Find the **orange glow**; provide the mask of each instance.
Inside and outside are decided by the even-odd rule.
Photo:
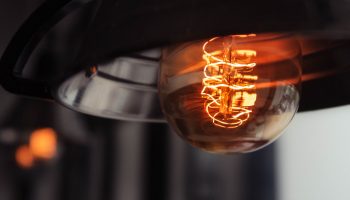
[[[34,162],[34,158],[28,146],[27,145],[23,145],[18,147],[15,153],[15,158],[18,165],[23,168],[30,168],[32,167]]]
[[[57,149],[57,138],[56,133],[53,129],[49,128],[41,128],[43,129],[38,129],[32,132],[31,136],[30,137],[29,146],[32,153],[35,157],[43,159],[50,159],[54,157],[56,153]]]
[[[234,36],[242,38],[250,37],[254,37],[257,35],[255,34],[243,34],[239,35],[234,35]]]
[[[207,49],[211,42],[221,38],[216,37],[204,43],[203,48],[203,58],[206,62],[204,69],[204,77],[202,81],[203,87],[201,93],[203,97],[207,99],[204,104],[206,112],[216,126],[227,128],[236,128],[240,126],[249,119],[251,113],[257,97],[257,95],[255,91],[256,87],[254,83],[258,78],[258,76],[250,74],[256,65],[254,61],[257,54],[256,51],[248,49],[235,49],[235,43],[237,38],[253,37],[257,36],[254,34],[247,35],[234,35],[224,38],[223,49],[216,49],[209,52]]]

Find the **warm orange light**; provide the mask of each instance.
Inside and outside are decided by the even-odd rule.
[[[54,157],[56,153],[57,149],[57,139],[56,132],[51,128],[41,128],[43,129],[38,129],[32,132],[29,143],[30,150],[35,157],[43,159],[50,159]]]
[[[296,113],[300,96],[299,91],[301,80],[300,62],[301,58],[300,46],[294,35],[287,33],[262,33],[255,34],[219,36],[211,39],[201,40],[175,45],[163,49],[159,80],[159,92],[162,109],[170,125],[180,137],[194,146],[209,152],[218,153],[241,153],[251,152],[259,149],[275,140],[282,132]]]
[[[18,147],[15,153],[15,158],[18,165],[23,168],[30,168],[32,167],[34,162],[34,158],[32,154],[32,153],[27,145],[23,145]]]
[[[203,48],[203,58],[206,62],[206,66],[204,68],[203,88],[201,92],[202,96],[207,99],[204,104],[206,112],[216,126],[227,128],[236,128],[240,126],[249,119],[251,113],[257,97],[257,95],[255,91],[256,87],[254,83],[258,78],[258,76],[250,74],[257,63],[253,61],[256,56],[257,52],[250,49],[236,49],[235,41],[237,37],[241,38],[248,37],[255,37],[255,34],[251,34],[247,35],[236,35],[228,36],[223,43],[224,48],[208,51],[207,47],[211,45],[209,44],[219,38],[214,38],[204,43]]]

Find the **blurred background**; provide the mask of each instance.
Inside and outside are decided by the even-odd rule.
[[[130,122],[102,119],[73,112],[53,102],[26,98],[15,96],[1,89],[0,98],[0,200],[101,200],[154,200],[158,199],[179,200],[298,200],[327,200],[334,198],[341,200],[350,199],[350,194],[347,190],[350,183],[350,160],[347,155],[350,150],[348,143],[350,128],[348,121],[350,106],[346,106],[298,114],[283,136],[275,143],[257,152],[240,155],[212,155],[196,149],[185,143],[165,124]],[[76,12],[64,19],[47,35],[31,58],[28,64],[36,67],[29,67],[24,73],[28,76],[49,79],[56,68],[72,61],[78,48],[81,36],[85,31],[93,12],[91,7]],[[1,0],[0,5],[0,56],[16,31],[33,10],[41,4],[44,0]],[[65,51],[69,47],[71,52]]]

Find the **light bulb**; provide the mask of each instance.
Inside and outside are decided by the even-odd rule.
[[[300,96],[301,69],[300,64],[300,46],[291,34],[247,34],[245,35],[231,35],[176,45],[163,49],[159,86],[160,99],[163,111],[167,119],[177,134],[194,146],[209,152],[220,153],[241,153],[254,151],[270,143],[277,138],[290,122],[297,110]]]

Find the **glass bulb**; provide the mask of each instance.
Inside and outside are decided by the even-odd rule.
[[[180,136],[194,146],[209,152],[220,153],[241,153],[254,151],[270,143],[277,138],[290,122],[297,110],[300,96],[301,71],[300,64],[300,47],[292,34],[247,34],[245,35],[232,35],[176,45],[164,49],[162,57],[159,87],[160,98],[163,111],[170,125]]]

